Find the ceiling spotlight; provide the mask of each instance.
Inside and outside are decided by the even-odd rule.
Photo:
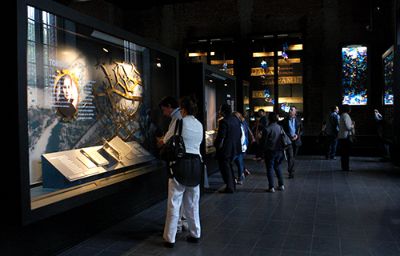
[[[108,53],[109,52],[108,49],[104,48],[102,48],[103,51]]]
[[[157,62],[156,65],[158,68],[162,68],[160,67],[162,66],[160,62]]]
[[[208,81],[211,83],[213,83],[213,80],[211,79]]]
[[[229,85],[226,83],[224,83],[224,86],[227,87]]]

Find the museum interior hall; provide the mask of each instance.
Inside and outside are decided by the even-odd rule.
[[[7,110],[3,119],[7,130],[3,162],[2,209],[0,255],[114,256],[183,255],[379,256],[400,255],[400,107],[400,52],[400,0],[150,0],[134,1],[112,0],[17,0],[13,6],[16,19],[17,41],[9,47],[17,53],[14,79],[7,93]]]

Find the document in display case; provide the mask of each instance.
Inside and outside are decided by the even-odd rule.
[[[119,162],[131,151],[131,147],[119,137],[115,136],[114,138],[109,141],[105,141],[103,147],[104,150],[116,160]]]
[[[91,148],[86,148],[79,151],[89,160],[96,164],[94,165],[100,166],[104,166],[109,164],[109,161],[100,154],[97,149]],[[86,166],[85,162],[83,162]]]
[[[62,188],[84,183],[93,180],[97,179],[99,175],[111,175],[116,171],[154,160],[155,158],[137,142],[133,141],[129,142],[125,142],[117,136],[102,146],[97,146],[45,154],[42,155],[43,183],[43,187],[48,188]]]

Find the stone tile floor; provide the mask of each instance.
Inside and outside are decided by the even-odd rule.
[[[256,162],[247,158],[246,164],[252,173],[234,194],[221,194],[216,191],[224,186],[219,173],[215,173],[209,178],[210,188],[202,195],[200,206],[202,237],[200,244],[190,244],[185,241],[186,233],[178,234],[175,249],[164,248],[162,244],[162,231],[165,217],[166,205],[164,201],[116,225],[60,254],[60,256],[98,255],[105,256],[122,255],[126,256],[141,255],[208,255],[270,255],[293,256],[302,255],[315,256],[346,255],[379,256],[400,255],[400,169],[387,162],[380,162],[379,158],[363,157],[351,157],[351,166],[353,172],[340,172],[340,160],[326,160],[321,156],[298,156],[295,179],[285,179],[286,191],[266,194],[267,180],[263,162]],[[286,171],[286,161],[282,167]]]

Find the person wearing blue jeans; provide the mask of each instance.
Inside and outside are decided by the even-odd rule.
[[[243,152],[241,153],[235,157],[234,157],[233,161],[236,165],[238,170],[238,176],[236,180],[236,184],[241,185],[243,184],[244,178],[244,154]]]
[[[261,141],[263,146],[264,156],[269,186],[266,192],[275,192],[273,172],[275,172],[278,179],[278,186],[276,190],[284,191],[284,185],[282,173],[281,169],[281,165],[284,156],[283,151],[284,150],[281,135],[284,132],[282,127],[278,123],[278,114],[273,112],[268,115],[269,124],[263,132]]]
[[[241,143],[242,149],[240,153],[236,156],[235,156],[233,160],[237,167],[238,171],[238,175],[236,180],[236,184],[241,185],[242,185],[245,177],[247,175],[250,173],[245,167],[244,162],[244,158],[245,152],[246,152],[249,145],[249,141],[253,142],[255,141],[254,137],[245,120],[245,119],[241,113],[236,111],[232,113],[235,116],[239,119],[241,126]]]
[[[282,172],[281,168],[281,164],[284,158],[283,151],[277,150],[267,150],[264,157],[266,166],[268,182],[269,184],[268,192],[274,192],[275,189],[274,184],[274,180],[273,173],[274,171],[278,179],[278,185],[277,190],[283,190],[284,188]]]

